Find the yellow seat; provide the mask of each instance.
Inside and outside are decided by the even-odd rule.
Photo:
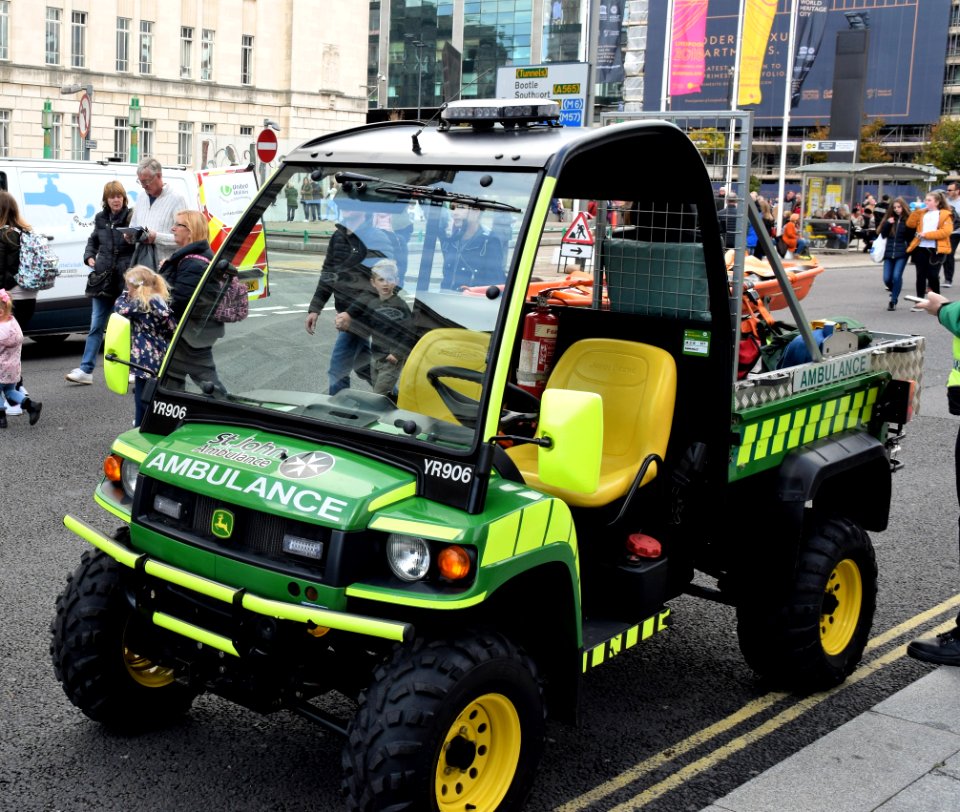
[[[486,333],[459,328],[441,328],[432,330],[424,335],[413,348],[403,367],[398,384],[398,407],[452,423],[459,423],[427,378],[430,369],[443,366],[456,367],[478,372],[486,371],[490,336]],[[444,378],[442,382],[451,389],[479,402],[481,391],[481,384],[452,378]]]
[[[660,348],[636,342],[595,338],[576,342],[561,356],[549,378],[547,387],[593,392],[601,395],[603,403],[603,450],[599,484],[596,492],[584,494],[553,488],[540,481],[538,474],[538,448],[533,445],[521,445],[507,451],[528,484],[563,499],[569,504],[582,507],[601,507],[627,495],[645,458],[652,453],[664,457],[669,439],[676,394],[676,365],[672,356]],[[657,474],[655,462],[647,470],[640,485],[644,485]]]

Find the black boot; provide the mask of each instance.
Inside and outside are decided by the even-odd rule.
[[[910,643],[907,650],[908,655],[920,661],[942,665],[960,666],[960,626],[932,639],[926,640],[917,640]]]
[[[25,398],[22,403],[22,408],[29,414],[29,425],[34,425],[39,419],[42,408],[42,403],[34,401],[30,398]]]
[[[8,426],[6,414],[6,410],[0,410],[0,429],[6,429]]]

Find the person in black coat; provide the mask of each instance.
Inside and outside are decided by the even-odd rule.
[[[213,256],[208,237],[208,224],[201,211],[183,210],[176,213],[173,229],[174,238],[178,247],[159,271],[166,281],[171,295],[171,309],[178,322],[183,320],[188,305]],[[226,392],[216,371],[212,348],[215,343],[225,332],[223,323],[214,320],[204,306],[195,308],[189,322],[184,326],[169,365],[167,383],[174,389],[184,389],[187,375],[207,394]]]
[[[118,229],[128,226],[132,215],[125,190],[120,181],[112,180],[104,185],[102,210],[95,217],[94,228],[88,239],[84,254],[84,264],[92,269],[88,275],[85,295],[91,299],[91,321],[80,365],[66,374],[66,381],[83,384],[91,384],[97,356],[100,351],[107,322],[117,299],[123,289],[123,275],[129,266],[134,249],[133,243],[127,241]]]
[[[907,227],[907,220],[909,216],[909,206],[903,197],[897,197],[892,204],[888,214],[878,227],[879,235],[886,240],[883,257],[883,281],[890,293],[889,311],[895,311],[902,287],[902,278],[908,257],[907,248],[915,233],[913,229]]]

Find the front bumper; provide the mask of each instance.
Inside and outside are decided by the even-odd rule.
[[[219,601],[238,611],[245,611],[259,616],[302,624],[309,629],[320,628],[373,637],[398,642],[406,642],[414,636],[414,626],[408,624],[330,610],[320,607],[276,601],[199,576],[136,552],[106,536],[80,519],[66,515],[63,524],[71,531],[124,566],[214,600]],[[234,656],[241,656],[236,642],[229,637],[161,611],[152,611],[150,620],[157,626]]]

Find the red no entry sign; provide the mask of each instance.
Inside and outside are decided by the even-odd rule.
[[[258,136],[256,143],[256,151],[258,159],[264,163],[269,163],[276,157],[278,150],[278,140],[275,132],[269,129],[264,129]]]

